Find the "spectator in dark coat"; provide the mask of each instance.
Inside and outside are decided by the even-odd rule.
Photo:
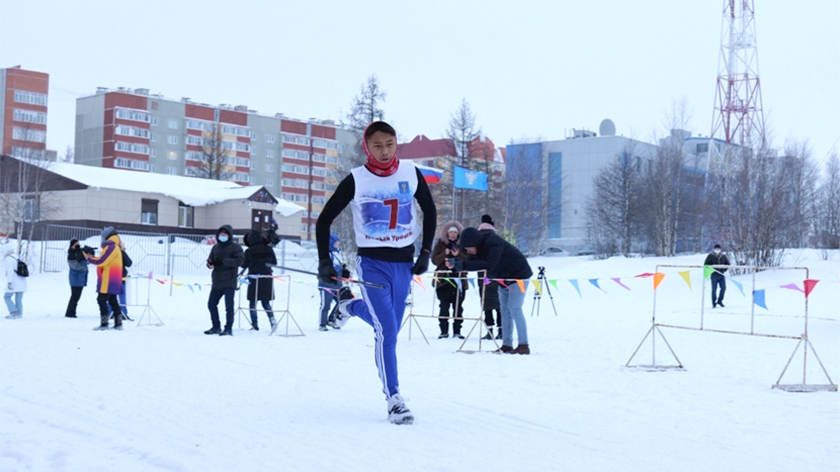
[[[83,290],[87,283],[88,273],[88,263],[84,256],[83,250],[80,245],[78,239],[71,239],[67,257],[69,269],[69,283],[71,290],[71,296],[65,314],[69,318],[77,318],[77,306]]]
[[[441,228],[441,232],[432,252],[431,262],[436,265],[434,282],[436,289],[436,294],[440,302],[439,320],[440,332],[439,339],[448,338],[449,317],[451,306],[453,319],[453,337],[463,339],[461,332],[463,320],[463,305],[465,293],[468,285],[466,280],[453,278],[467,276],[466,272],[458,272],[447,267],[446,262],[452,259],[463,261],[467,259],[466,254],[461,251],[458,242],[463,227],[460,222],[453,220],[445,223]]]
[[[492,231],[481,232],[475,228],[466,228],[461,236],[461,248],[473,257],[463,263],[464,269],[469,271],[486,270],[488,278],[499,280],[505,287],[499,291],[502,318],[503,344],[499,351],[505,353],[530,354],[526,322],[522,308],[529,279],[533,273],[526,259],[519,250]],[[515,350],[512,346],[513,328],[515,324],[519,342]],[[523,281],[523,289],[517,284],[519,280]]]
[[[242,267],[248,269],[248,280],[247,297],[249,305],[252,329],[258,331],[257,300],[261,302],[263,308],[266,312],[273,332],[276,323],[270,300],[274,299],[272,271],[272,266],[278,264],[273,249],[269,247],[259,231],[253,230],[245,236],[244,243],[249,248],[245,250]]]
[[[489,283],[483,286],[484,293],[483,308],[488,334],[484,336],[484,339],[493,339],[494,314],[493,313],[495,309],[496,339],[503,339],[502,330],[501,311],[498,292],[499,284],[497,281],[489,280]],[[484,214],[481,219],[482,223],[478,227],[479,232],[491,231],[496,232],[495,225],[490,215]]]
[[[208,334],[232,335],[232,326],[234,319],[234,296],[236,288],[238,270],[244,260],[244,253],[240,245],[232,240],[232,229],[230,225],[224,225],[216,232],[216,243],[211,250],[206,266],[212,270],[212,285],[208,301],[208,307],[211,317],[212,327],[203,333]],[[222,297],[225,297],[226,322],[224,330],[221,329],[218,308],[218,304]]]
[[[712,286],[711,291],[713,307],[719,306],[724,307],[723,300],[726,289],[726,285],[724,273],[729,269],[726,267],[715,267],[710,277]],[[723,265],[728,266],[730,263],[726,254],[722,252],[720,244],[715,244],[713,251],[707,255],[704,264],[706,266],[716,266]],[[720,289],[719,297],[716,297],[718,285]]]

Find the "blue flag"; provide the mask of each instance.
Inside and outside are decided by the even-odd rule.
[[[458,166],[454,166],[454,188],[460,188],[484,191],[488,191],[487,178],[487,174],[482,172],[474,171],[464,168]]]

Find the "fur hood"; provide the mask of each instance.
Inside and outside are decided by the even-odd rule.
[[[450,227],[455,226],[457,229],[458,227],[459,239],[463,231],[463,225],[455,220],[450,220],[442,225],[439,234],[439,240],[444,244],[448,244],[449,239],[448,236],[448,231]]]

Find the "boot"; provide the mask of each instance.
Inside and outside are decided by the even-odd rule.
[[[209,335],[213,335],[221,333],[221,331],[220,327],[216,326],[215,326],[210,329],[205,331],[204,330],[204,334]]]
[[[529,345],[527,344],[520,344],[510,353],[513,354],[518,354],[529,355],[530,353]]]
[[[226,328],[220,333],[218,334],[221,336],[232,336],[232,333],[231,328]]]
[[[123,328],[122,324],[118,324],[113,327],[114,330],[118,330],[122,331],[123,329]]]
[[[502,338],[502,332],[501,328],[498,328],[497,334],[496,337],[497,340],[501,340]]]
[[[493,328],[487,328],[487,332],[483,338],[481,339],[486,340],[492,340],[493,338]]]
[[[277,324],[276,320],[273,315],[269,315],[268,317],[272,333],[276,328],[276,324]]]
[[[462,339],[464,339],[464,336],[459,332],[454,332],[453,334],[453,338]]]
[[[514,349],[511,346],[503,345],[497,350],[493,352],[496,353],[503,353],[508,354],[512,353]]]
[[[94,328],[93,330],[99,331],[108,330],[109,328],[108,324],[101,324],[101,325]]]

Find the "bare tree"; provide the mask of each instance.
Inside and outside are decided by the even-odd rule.
[[[200,164],[196,169],[196,176],[202,178],[217,180],[230,180],[234,173],[231,169],[232,160],[235,152],[230,145],[230,141],[224,141],[222,131],[220,126],[216,123],[211,130],[204,130],[199,153]]]
[[[386,92],[382,89],[376,76],[371,74],[368,78],[366,83],[362,85],[358,94],[354,98],[348,116],[348,126],[352,129],[360,133],[371,123],[375,121],[384,119],[384,111],[381,107],[381,103],[385,101],[387,97]]]
[[[635,148],[631,143],[617,156],[615,161],[601,171],[594,179],[594,192],[588,206],[589,223],[593,231],[596,252],[603,257],[618,253],[628,256],[633,248],[633,242],[639,238],[639,229],[642,211],[641,196],[643,191],[640,158],[635,156]]]
[[[825,173],[815,199],[815,215],[814,219],[815,225],[814,229],[818,247],[825,250],[830,249],[840,249],[840,205],[837,204],[840,200],[840,160],[836,153],[832,153],[826,164]],[[827,252],[824,251],[823,257],[827,259]]]
[[[508,163],[506,176],[501,194],[505,207],[502,218],[496,220],[497,224],[501,220],[502,235],[526,254],[537,254],[544,248],[547,237],[546,215],[549,211],[546,172],[543,171],[542,142],[509,146],[507,154]]]
[[[814,221],[814,214],[819,171],[811,157],[811,150],[807,143],[790,139],[786,141],[781,171],[785,173],[784,183],[786,187],[784,194],[784,202],[788,223],[779,229],[783,234],[783,243],[790,247],[804,247],[808,245],[808,237],[811,232]]]
[[[51,194],[47,191],[51,162],[47,160],[47,153],[38,147],[26,146],[17,146],[12,148],[12,155],[0,157],[0,217],[0,232],[17,236],[17,253],[22,260],[26,260],[33,237],[40,221],[51,217],[56,212],[56,206]],[[44,131],[25,125],[17,127],[15,140],[23,142],[44,142]]]
[[[476,129],[475,118],[468,103],[464,97],[458,110],[451,115],[447,132],[447,137],[453,141],[456,149],[458,161],[455,165],[473,170],[469,161],[472,159],[471,152],[475,146],[473,146],[474,141],[481,137],[481,129]],[[470,193],[475,191],[464,189],[457,189],[453,187],[453,195],[456,208],[452,208],[455,212],[454,217],[460,221],[463,221],[465,215],[471,213],[466,209],[465,201]]]

